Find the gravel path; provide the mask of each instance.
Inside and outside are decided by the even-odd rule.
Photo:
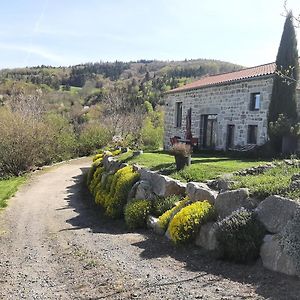
[[[148,231],[132,233],[127,231],[122,221],[111,221],[91,204],[89,196],[82,182],[82,173],[86,171],[91,162],[85,158],[65,163],[33,175],[29,183],[23,187],[9,203],[9,207],[0,214],[0,299],[211,299],[300,299],[300,280],[264,270],[259,261],[256,265],[244,266],[231,264],[216,260],[202,253],[200,249],[191,246],[187,248],[175,248],[162,237],[155,235]]]

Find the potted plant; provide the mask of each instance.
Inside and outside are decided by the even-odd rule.
[[[171,153],[174,155],[176,164],[176,169],[179,170],[183,169],[185,166],[189,166],[191,163],[191,146],[186,144],[181,143],[177,143],[175,144],[174,144],[171,150]]]

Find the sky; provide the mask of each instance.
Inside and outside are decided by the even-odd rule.
[[[284,0],[142,0],[12,0],[1,1],[0,20],[0,69],[7,68],[42,65],[66,66],[89,62],[110,61],[135,61],[141,59],[178,60],[204,58],[222,60],[250,67],[275,61],[284,23]],[[287,7],[293,10],[295,16],[300,14],[300,0],[287,0]],[[300,29],[296,29],[298,40],[300,45]]]

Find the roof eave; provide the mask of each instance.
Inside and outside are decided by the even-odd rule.
[[[173,94],[185,92],[189,91],[202,89],[205,88],[220,86],[237,83],[246,81],[250,81],[260,79],[274,76],[274,73],[270,74],[266,74],[264,75],[251,77],[245,78],[229,81],[219,83],[204,85],[199,87],[185,88],[180,90],[176,90],[176,89],[165,92],[164,94]]]

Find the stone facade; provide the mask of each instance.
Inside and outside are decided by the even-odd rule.
[[[219,150],[225,150],[228,145],[228,136],[229,124],[233,129],[232,140],[231,147],[246,146],[249,140],[249,125],[256,126],[256,144],[261,145],[267,141],[267,114],[272,91],[273,78],[271,74],[250,79],[237,81],[229,83],[203,87],[195,89],[175,92],[171,92],[165,95],[165,101],[166,105],[165,112],[165,126],[164,149],[170,148],[170,137],[178,136],[184,139],[186,135],[186,118],[188,109],[192,109],[191,118],[191,129],[193,137],[199,139],[199,146],[205,146],[203,131],[203,116],[209,115],[215,119],[214,123],[215,129],[213,133],[213,148]],[[182,123],[181,127],[176,127],[176,103],[182,102]],[[251,99],[255,93],[260,93],[260,98],[259,109],[255,110],[251,109]],[[298,112],[300,109],[300,93],[298,93]]]

